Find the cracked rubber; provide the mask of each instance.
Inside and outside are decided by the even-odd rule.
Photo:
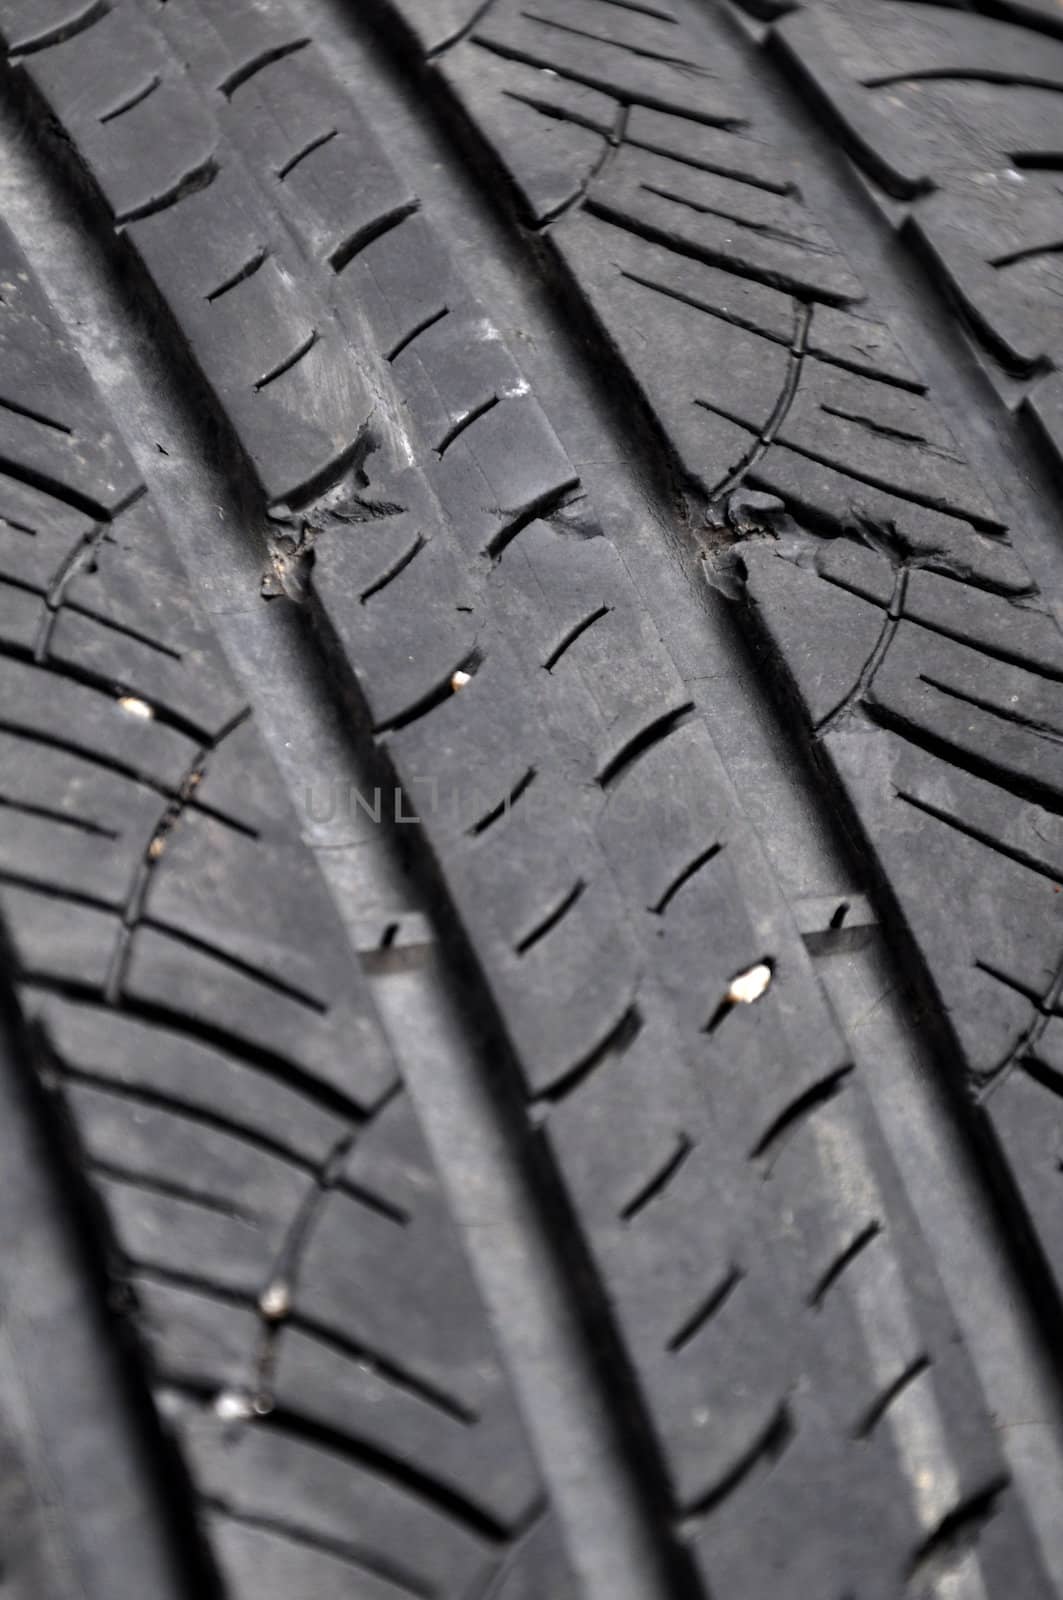
[[[704,696],[650,605],[622,506],[598,507],[566,441],[435,215],[315,36],[313,5],[223,0],[0,0],[5,88],[148,316],[168,383],[213,426],[265,564],[261,605],[300,606],[359,755],[419,809],[406,868],[453,963],[471,1053],[484,1052],[594,1358],[656,1561],[639,1594],[869,1600],[947,1594],[1044,1600],[1058,1592],[920,1219],[813,959],[847,913],[790,896],[713,735]],[[372,991],[389,951],[354,948],[358,905],[337,904],[259,727],[262,713],[214,638],[175,504],[158,504],[61,317],[8,229],[0,233],[0,902],[13,1050],[50,1134],[57,1177],[88,1218],[84,1293],[105,1303],[160,1466],[145,1511],[194,1542],[196,1580],[222,1597],[595,1599],[587,1529],[559,1495],[503,1331],[496,1329],[448,1198],[448,1154],[432,1149]],[[853,265],[837,217],[818,214],[742,32],[709,5],[625,0],[385,0],[340,12],[441,114],[441,159],[465,164],[556,307],[557,363],[572,363],[570,324],[639,418],[638,446],[674,487],[674,525],[704,584],[727,592],[764,696],[808,743],[822,816],[868,871],[898,963],[921,976],[912,1024],[927,1037],[1044,1331],[1054,1330],[1063,1252],[1058,1200],[1063,1011],[1059,918],[1063,640],[999,485],[983,482],[951,414]],[[968,175],[975,126],[1046,158],[1018,81],[1057,93],[1039,6],[1007,6],[1007,22],[922,6],[823,0],[779,23],[770,60],[814,83],[893,195],[928,197],[915,225],[987,344],[1027,374],[1052,359],[1039,260],[1011,292],[972,261]],[[1033,210],[974,226],[979,250],[1035,261]],[[942,79],[899,131],[867,85]],[[1022,404],[1052,438],[1050,376]]]

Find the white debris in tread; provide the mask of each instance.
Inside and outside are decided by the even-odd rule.
[[[758,963],[732,979],[726,998],[731,1003],[751,1004],[763,996],[771,981],[773,969],[765,963]]]
[[[151,720],[154,716],[153,708],[145,701],[137,697],[129,695],[121,696],[117,703],[120,709],[128,715],[145,720]]]

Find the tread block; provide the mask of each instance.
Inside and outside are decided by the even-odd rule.
[[[27,275],[22,255],[6,231],[0,244],[0,275],[4,283],[0,333],[3,375],[0,379],[0,455],[5,470],[29,480],[24,490],[14,486],[4,493],[35,500],[43,488],[68,505],[69,512],[108,517],[140,491],[140,479],[129,453],[113,431],[102,425],[93,403],[93,389],[86,370],[66,339],[36,282]]]
[[[188,1019],[203,1029],[216,1030],[253,1050],[279,1054],[296,1070],[362,1107],[371,1107],[393,1082],[393,1069],[385,1053],[374,1021],[360,1011],[355,996],[344,993],[326,1014],[290,997],[287,993],[178,938],[143,925],[133,934],[122,994],[131,1001]]]
[[[529,222],[540,225],[580,196],[608,150],[608,140],[617,122],[621,103],[597,89],[565,78],[549,78],[537,66],[494,55],[474,42],[448,53],[440,69],[458,101],[472,107],[481,135],[501,154],[508,178],[519,195]],[[482,97],[484,84],[491,85],[491,96]]]
[[[64,1091],[64,1103],[75,1124],[89,1166],[163,1186],[173,1192],[189,1189],[211,1209],[223,1209],[234,1217],[279,1234],[304,1201],[311,1181],[305,1172],[232,1133],[203,1126],[184,1117],[181,1111],[152,1106],[133,1107],[125,1096],[95,1085],[71,1082]]]
[[[102,991],[107,981],[111,954],[121,931],[120,919],[111,912],[70,899],[0,881],[0,912],[17,975],[23,980],[35,979],[73,985],[93,991]]]
[[[668,25],[637,13],[605,19],[594,0],[540,0],[534,16],[529,16],[512,0],[491,9],[474,26],[470,39],[499,55],[551,71],[624,100],[692,116],[694,120],[716,123],[742,122],[744,110],[728,75],[731,53],[723,45],[711,51],[687,38],[677,41]]]
[[[504,396],[500,403],[470,425],[447,451],[429,478],[435,490],[451,511],[468,553],[500,554],[517,528],[561,501],[564,496],[578,487],[578,477],[537,401],[530,394]]]
[[[276,1144],[304,1162],[320,1166],[347,1132],[345,1122],[276,1078],[270,1078],[251,1066],[206,1044],[134,1018],[48,996],[35,1012],[46,1032],[50,1049],[65,1069],[127,1095],[134,1109],[141,1098],[145,1104],[170,1104]]]
[[[233,1434],[214,1418],[200,1414],[179,1420],[182,1442],[209,1501],[216,1501],[235,1515],[284,1530],[298,1542],[332,1548],[344,1554],[357,1579],[361,1569],[387,1577],[397,1588],[457,1597],[473,1592],[490,1575],[493,1553],[489,1544],[457,1522],[451,1513],[370,1462],[360,1465],[357,1454],[295,1437],[267,1421]]]
[[[687,254],[775,286],[802,291],[839,305],[862,299],[862,289],[828,234],[797,201],[641,149],[622,147],[601,177],[591,183],[587,198],[590,211]]]
[[[952,1027],[961,1042],[969,1071],[977,1078],[992,1076],[1021,1041],[1039,997],[1050,990],[1059,961],[1061,906],[1056,883],[996,843],[997,827],[982,837],[978,824],[965,821],[963,796],[973,789],[976,799],[989,803],[990,787],[962,774],[954,779],[948,765],[911,748],[895,736],[828,734],[827,748],[841,775],[917,943],[928,954],[931,977]],[[995,790],[1000,827],[1016,802],[1005,791]]]
[[[1055,1090],[1036,1081],[1019,1067],[1008,1075],[984,1102],[985,1115],[1019,1191],[1039,1243],[1058,1283],[1063,1264],[1060,1257],[1057,1221],[1052,1199],[1063,1153],[1063,1120]]]
[[[836,3],[826,0],[778,23],[774,33],[790,63],[814,89],[847,138],[857,161],[893,193],[914,199],[912,219],[931,269],[963,308],[977,336],[1008,366],[1027,373],[1060,353],[1052,310],[1058,295],[1058,193],[1053,171],[1063,136],[1059,91],[1063,84],[1063,41],[1014,24],[1030,14],[1006,5],[1013,19],[960,14],[950,7]]]
[[[409,1591],[406,1585],[369,1571],[339,1548],[332,1549],[283,1526],[273,1528],[238,1519],[221,1511],[210,1514],[207,1524],[212,1548],[216,1551],[224,1580],[237,1597],[256,1596],[264,1600],[287,1600],[294,1595],[313,1595],[316,1600],[349,1600],[354,1582],[358,1585],[359,1600],[398,1600]]]
[[[119,1253],[112,1269],[147,1268],[180,1278],[205,1279],[222,1291],[251,1297],[257,1295],[267,1280],[272,1261],[284,1238],[283,1228],[265,1229],[260,1221],[225,1213],[198,1199],[172,1193],[164,1187],[156,1191],[148,1180],[115,1178],[101,1172],[93,1177],[92,1186],[106,1219],[111,1250]]]
[[[240,138],[252,150],[257,168],[268,182],[284,183],[284,213],[292,219],[309,253],[341,272],[343,256],[374,236],[391,219],[416,210],[417,198],[397,174],[374,139],[368,138],[350,96],[340,87],[317,52],[301,50],[267,64],[230,95],[230,116],[240,123]],[[350,183],[351,169],[358,169],[358,184]]]

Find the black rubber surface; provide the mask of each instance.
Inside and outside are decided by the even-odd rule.
[[[31,1107],[49,1201],[27,1187],[15,1215],[67,1217],[73,1260],[57,1268],[84,1305],[116,1394],[85,1435],[136,1466],[137,1521],[158,1535],[130,1569],[226,1597],[604,1599],[604,1532],[565,1486],[541,1422],[527,1352],[501,1315],[461,1198],[484,1179],[475,1150],[448,1148],[423,1077],[432,1025],[401,1025],[381,986],[414,971],[445,990],[550,1254],[580,1325],[586,1405],[612,1414],[618,1459],[602,1466],[644,1539],[630,1596],[1050,1597],[1063,1583],[1045,1527],[1063,1516],[1052,1475],[1017,1474],[1010,1428],[1036,1420],[1059,1446],[1061,950],[1063,645],[1051,599],[1061,576],[1051,469],[1057,181],[1055,25],[1047,8],[1008,6],[1006,20],[884,0],[815,3],[766,30],[696,0],[430,0],[0,3],[4,90],[47,181],[76,211],[154,349],[152,375],[194,422],[244,526],[213,531],[260,547],[259,609],[297,612],[296,647],[378,798],[360,855],[388,862],[410,903],[386,915],[332,864],[287,761],[289,704],[225,655],[220,601],[176,498],[143,472],[144,417],[107,406],[62,282],[29,266],[33,220],[22,204],[0,235],[0,878],[12,1078]],[[827,997],[821,959],[858,963],[880,916],[904,1023],[936,1075],[930,1119],[961,1149],[986,1208],[980,1249],[1010,1277],[1040,1374],[1036,1419],[1005,1408],[974,1326],[1003,1327],[1002,1282],[979,1271],[958,1304],[947,1229],[936,1233],[862,1060],[866,1017]],[[661,493],[663,532],[608,481],[570,392],[608,393],[614,451]],[[500,226],[550,336],[522,329],[468,240]],[[455,203],[403,148],[387,95],[407,93],[462,187]],[[846,879],[828,878],[796,824],[771,825],[777,761]],[[17,1460],[34,1384],[0,1368],[0,1436]],[[97,1541],[96,1510],[62,1488],[50,1513],[73,1546]],[[843,128],[867,185],[818,136],[792,85]],[[54,1593],[116,1593],[98,1564],[72,1555]],[[18,1545],[27,1594],[54,1560],[44,1532]],[[865,238],[904,226],[904,251],[864,271]]]

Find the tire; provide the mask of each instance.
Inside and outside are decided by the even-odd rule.
[[[1063,23],[1046,0],[997,0],[992,14],[883,0],[727,9],[724,0],[166,0],[0,0],[5,113],[0,124],[0,931],[3,947],[0,1425],[7,1584],[28,1597],[210,1594],[224,1600],[608,1600],[1054,1596],[1063,1593],[1060,1132],[1063,1061],[1063,651],[1055,474],[1063,454],[1056,329]]]

